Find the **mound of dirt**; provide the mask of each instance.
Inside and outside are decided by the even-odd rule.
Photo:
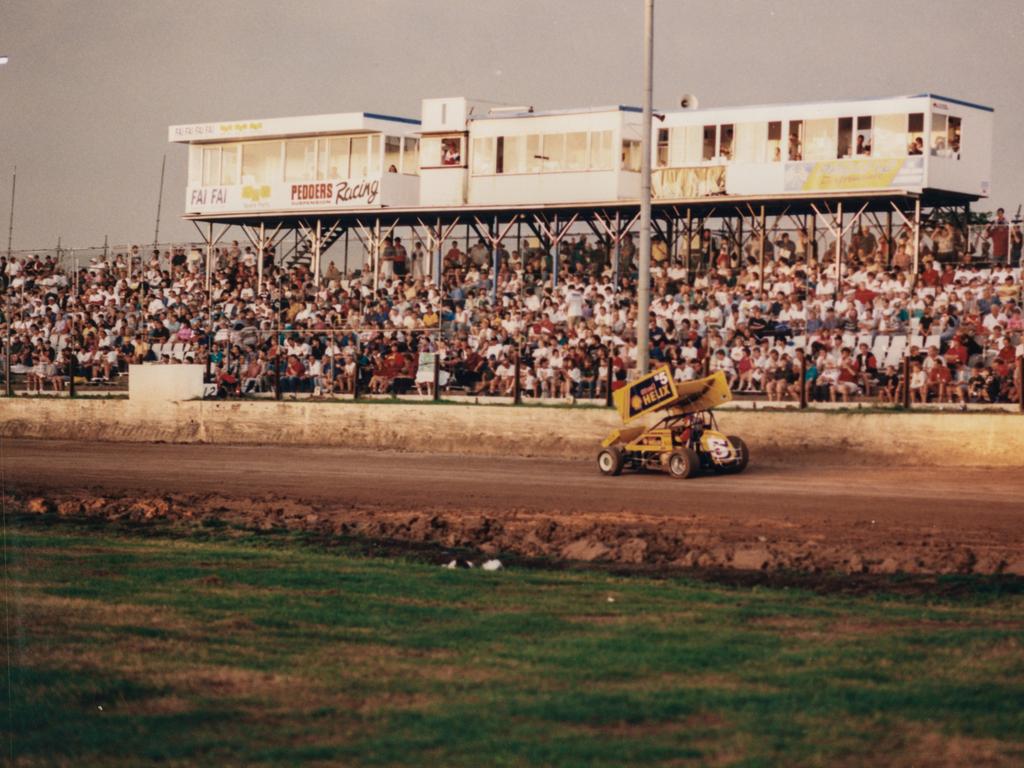
[[[137,523],[165,523],[262,531],[302,531],[319,535],[469,550],[486,555],[513,554],[523,558],[639,566],[770,572],[877,574],[1009,574],[1024,576],[1024,550],[1017,541],[976,532],[887,528],[846,524],[826,530],[807,524],[767,520],[738,520],[698,514],[671,517],[622,512],[564,514],[512,508],[502,510],[434,508],[395,509],[364,505],[339,506],[267,495],[244,497],[211,494],[121,495],[63,491],[20,499],[21,508],[29,514]]]

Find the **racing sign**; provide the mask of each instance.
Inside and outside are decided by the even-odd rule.
[[[665,366],[657,369],[646,375],[630,383],[626,387],[616,391],[614,395],[615,405],[624,423],[663,407],[677,399],[678,395],[669,367]]]

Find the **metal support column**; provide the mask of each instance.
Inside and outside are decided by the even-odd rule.
[[[921,202],[919,197],[915,201],[913,225],[913,274],[911,278],[911,289],[916,288],[920,264],[920,245],[921,223]]]
[[[258,281],[257,294],[262,293],[264,269],[265,228],[265,223],[261,220],[259,227],[259,237],[257,250],[258,266]]]
[[[558,221],[558,216],[555,212],[553,219],[553,227],[552,231],[558,236],[549,238],[549,242],[552,248],[552,288],[556,289],[558,285],[559,271],[560,267],[559,250],[561,239]]]
[[[499,238],[498,225],[498,217],[495,215],[492,220],[492,224],[489,234],[489,243],[491,255],[492,270],[491,291],[491,299],[492,307],[497,305],[497,301],[499,270],[499,250],[497,246],[499,241],[495,242]]]
[[[765,261],[766,239],[766,209],[764,205],[760,206],[758,227],[759,245],[759,300],[763,300],[765,277]]]
[[[620,284],[621,264],[621,212],[616,209],[615,218],[615,230],[613,260],[613,268],[614,284],[617,290]]]
[[[892,211],[887,211],[886,222],[887,258],[886,268],[892,265],[894,253],[893,228],[892,215]]]
[[[836,216],[837,224],[834,230],[836,238],[835,251],[836,264],[835,267],[835,279],[834,296],[836,296],[841,292],[842,278],[842,243],[844,227],[843,226],[843,215],[842,200],[837,202],[837,211]]]
[[[314,246],[312,258],[312,264],[314,271],[314,286],[319,289],[321,274],[321,260],[322,238],[322,220],[318,217],[316,220]]]
[[[653,28],[654,0],[644,0],[643,89],[641,148],[640,240],[637,297],[637,365],[640,375],[646,375],[649,371],[650,297],[651,221],[651,153],[653,74]]]
[[[685,252],[686,256],[686,281],[688,285],[692,285],[694,281],[691,274],[692,264],[692,252],[693,224],[692,209],[687,206],[686,213],[686,248]]]

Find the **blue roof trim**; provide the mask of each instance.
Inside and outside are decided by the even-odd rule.
[[[397,122],[415,125],[420,125],[422,121],[414,119],[387,115],[375,113],[363,112],[364,117],[374,119]]]
[[[919,94],[916,94],[915,97],[927,97],[933,99],[945,101],[972,108],[994,113],[994,108],[987,106],[949,97],[931,93],[923,93]]]

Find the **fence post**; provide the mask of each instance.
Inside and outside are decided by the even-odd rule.
[[[8,333],[5,346],[5,397],[13,397],[13,384],[11,368],[11,348],[12,340],[10,334]],[[5,319],[9,328],[11,319],[9,314]]]
[[[806,379],[807,367],[806,350],[800,355],[800,401],[799,405],[800,409],[805,409],[808,407],[807,396],[807,383]]]
[[[440,358],[440,351],[435,344],[433,375],[433,382],[432,393],[434,402],[438,402],[440,399],[440,367],[441,363]]]
[[[1020,412],[1024,413],[1024,356],[1017,359],[1017,385],[1018,403]]]
[[[69,374],[69,397],[74,398],[76,395],[76,390],[75,377],[77,366],[77,356],[72,348],[69,348],[68,366]]]
[[[515,354],[514,383],[514,405],[522,405],[521,378],[521,348],[517,346]]]
[[[911,372],[910,358],[909,354],[906,354],[903,361],[903,407],[909,410],[911,406],[910,379],[910,370]]]
[[[282,400],[281,377],[281,372],[280,365],[281,361],[280,334],[275,330],[275,355],[274,360],[275,400]]]
[[[360,377],[361,373],[360,368],[360,357],[361,353],[360,346],[357,339],[354,356],[355,366],[352,388],[352,392],[353,400],[358,400],[359,396]]]
[[[609,356],[606,371],[606,407],[613,407],[613,394],[614,372],[614,358],[610,353]]]

